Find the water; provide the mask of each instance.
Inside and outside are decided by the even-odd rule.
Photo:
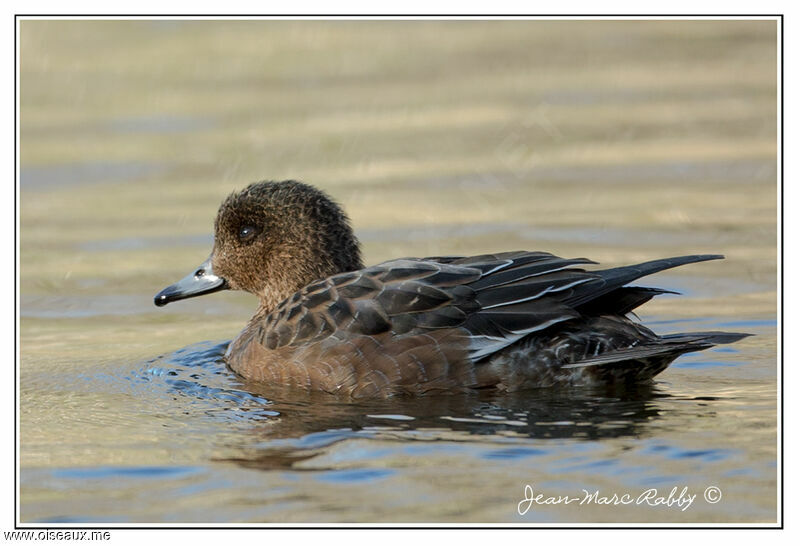
[[[77,184],[121,182],[134,181],[146,176],[156,175],[163,170],[161,166],[132,162],[91,162],[33,167],[23,167],[20,171],[20,185],[22,189],[43,191],[50,190],[57,186],[67,186]]]
[[[61,442],[44,446],[23,446],[24,455],[41,463],[22,469],[23,522],[81,522],[396,521],[614,522],[620,520],[677,522],[728,521],[732,505],[751,522],[769,522],[775,513],[774,360],[756,350],[774,335],[774,325],[742,320],[734,326],[762,337],[750,347],[729,346],[680,358],[655,384],[620,390],[606,388],[529,391],[509,394],[486,393],[359,402],[300,392],[282,391],[240,381],[219,362],[228,343],[199,343],[144,362],[117,363],[104,372],[24,378],[22,391],[28,399],[47,396],[58,409],[47,417],[59,421]],[[619,506],[589,505],[535,506],[523,516],[517,509],[527,484],[548,495],[623,494],[638,495],[653,488],[667,496],[672,487],[686,487],[700,498],[685,510],[647,505]],[[670,330],[720,328],[726,325],[703,319],[698,323],[671,323]],[[96,437],[120,426],[125,430],[124,441],[95,443]],[[709,504],[701,496],[711,486],[719,488],[728,503]],[[119,398],[117,411],[107,412],[110,398]]]
[[[775,98],[775,25],[767,22],[546,22],[512,23],[199,22],[191,23],[27,21],[20,30],[21,69],[19,518],[23,524],[392,522],[517,523],[770,523],[778,518]],[[756,334],[734,344],[682,356],[652,384],[630,389],[543,389],[507,394],[489,392],[359,402],[241,381],[219,362],[228,344],[254,312],[254,298],[226,291],[156,309],[153,294],[193,270],[209,255],[213,217],[221,200],[234,189],[263,178],[298,178],[326,189],[348,210],[369,264],[400,256],[471,254],[523,248],[591,258],[606,266],[692,253],[723,253],[727,260],[687,266],[648,278],[644,284],[682,292],[657,298],[641,308],[640,319],[658,333],[716,329]]]

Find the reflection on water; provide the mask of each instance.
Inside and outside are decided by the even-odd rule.
[[[723,397],[705,396],[675,396],[655,384],[645,384],[630,388],[599,387],[534,390],[514,393],[481,392],[414,398],[406,397],[368,401],[354,401],[325,394],[269,387],[259,383],[242,382],[225,369],[221,360],[228,343],[206,344],[192,346],[154,360],[132,381],[161,381],[166,392],[190,398],[193,403],[208,403],[210,417],[249,423],[248,436],[241,446],[249,455],[225,459],[249,468],[269,469],[286,466],[314,456],[318,449],[351,438],[413,438],[424,432],[425,442],[460,437],[466,442],[470,436],[502,436],[513,438],[597,440],[630,436],[641,439],[650,436],[653,422],[661,419],[665,401],[696,402],[696,411]],[[709,461],[723,459],[727,450],[711,449],[699,450],[656,444],[643,451],[670,458],[699,457]],[[490,459],[511,459],[551,453],[547,448],[510,447],[491,450],[483,456]],[[693,364],[705,367],[737,365],[733,363],[705,361]]]
[[[476,392],[468,395],[446,395],[417,398],[405,397],[367,401],[354,401],[322,393],[310,393],[293,389],[276,389],[260,383],[242,381],[224,368],[221,360],[228,343],[195,345],[152,361],[132,381],[161,382],[167,393],[190,397],[192,403],[204,403],[227,420],[241,419],[252,424],[259,418],[273,421],[262,427],[255,427],[250,431],[255,434],[263,433],[266,440],[304,437],[336,429],[338,433],[325,435],[334,442],[358,432],[374,432],[378,424],[381,432],[429,429],[440,429],[473,435],[490,435],[507,433],[534,438],[579,438],[588,440],[642,434],[640,424],[659,418],[658,400],[672,396],[649,384],[626,388],[603,387],[537,390],[513,393]],[[287,442],[279,442],[281,449],[285,449]],[[296,445],[306,447],[306,439]],[[227,403],[227,408],[221,409],[220,402]]]
[[[24,506],[23,520],[45,522],[132,521],[239,521],[244,512],[257,520],[280,521],[283,513],[295,521],[339,521],[339,517],[319,488],[330,488],[347,521],[370,517],[362,502],[341,497],[335,487],[353,488],[374,502],[383,502],[383,487],[414,487],[416,497],[425,486],[409,464],[445,468],[450,463],[462,473],[472,467],[474,487],[489,495],[501,495],[503,510],[486,512],[503,521],[534,521],[543,514],[521,516],[512,510],[523,485],[530,482],[559,494],[580,493],[583,488],[667,488],[678,485],[722,484],[740,499],[751,481],[763,481],[775,468],[767,462],[752,461],[745,450],[720,441],[740,405],[736,392],[701,387],[693,390],[659,382],[626,389],[604,388],[541,389],[514,393],[481,392],[416,398],[358,401],[241,381],[220,362],[228,343],[204,342],[130,366],[128,373],[115,377],[99,374],[85,378],[99,390],[127,392],[152,404],[137,419],[162,421],[175,432],[185,427],[173,441],[215,444],[207,455],[189,464],[94,465],[23,469],[22,483],[34,498]],[[701,352],[676,362],[679,369],[696,358],[707,374],[725,384],[725,366],[748,364],[736,361],[737,349],[717,353],[734,361],[718,361]],[[620,510],[597,513],[564,508],[547,511],[546,521],[615,521]],[[641,509],[626,512],[634,520],[699,521],[714,516],[707,506],[688,514],[654,514]],[[234,490],[238,494],[212,517],[191,511],[199,496],[227,495]],[[37,498],[38,487],[66,492],[83,500],[75,511],[49,497]],[[753,499],[746,510],[757,519],[768,518],[770,508]],[[99,490],[125,495],[92,509]],[[440,484],[438,494],[445,501],[462,486]],[[406,511],[400,520],[419,521],[423,512]],[[375,518],[394,521],[390,504]],[[171,502],[170,517],[158,511]],[[461,513],[438,518],[460,521]],[[747,419],[735,425],[748,430]],[[689,423],[700,436],[685,430]],[[482,510],[471,507],[472,518]],[[258,495],[249,489],[261,485]],[[758,398],[751,392],[749,405]],[[206,431],[216,431],[205,441]]]

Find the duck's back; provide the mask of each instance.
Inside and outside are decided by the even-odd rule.
[[[642,276],[684,264],[720,258],[715,255],[688,256],[599,271],[587,271],[577,266],[594,263],[583,258],[565,259],[546,253],[525,251],[468,257],[439,257],[393,260],[365,269],[340,274],[308,285],[278,306],[273,312],[257,314],[230,347],[226,358],[231,369],[251,380],[347,394],[357,397],[494,387],[510,390],[559,384],[583,384],[601,381],[644,381],[662,371],[680,354],[739,339],[744,335],[711,332],[660,337],[623,315],[665,290],[624,286]]]

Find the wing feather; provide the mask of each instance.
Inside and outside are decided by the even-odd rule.
[[[408,336],[420,336],[428,332],[448,336],[449,342],[465,346],[473,363],[492,354],[530,334],[587,315],[625,313],[665,290],[623,286],[639,277],[683,264],[719,258],[714,255],[691,256],[658,260],[637,265],[598,271],[587,271],[577,266],[594,263],[584,258],[566,259],[543,252],[515,251],[469,257],[453,256],[391,260],[369,268],[337,275],[312,283],[288,299],[264,319],[259,338],[266,347],[305,346],[334,335],[339,340],[355,339],[361,336],[391,335],[399,343]]]

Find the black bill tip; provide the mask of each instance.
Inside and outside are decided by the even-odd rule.
[[[171,302],[179,300],[215,292],[221,290],[227,289],[228,286],[224,278],[216,276],[213,272],[210,258],[193,272],[174,284],[169,286],[158,293],[153,300],[156,306],[162,307]]]

